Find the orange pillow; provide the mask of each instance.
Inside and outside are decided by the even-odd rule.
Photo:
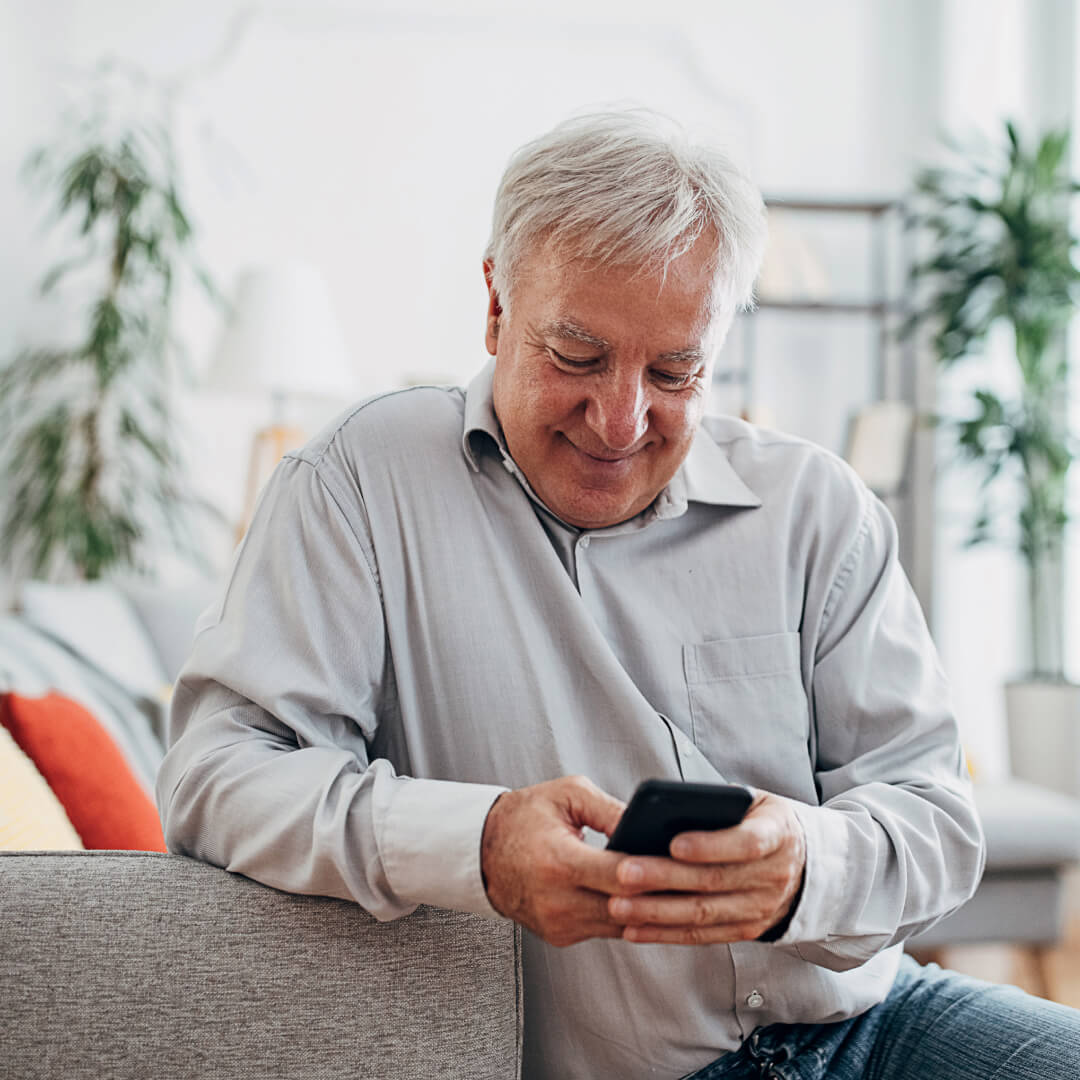
[[[0,722],[8,728],[20,748],[30,758],[56,795],[87,849],[166,850],[157,811],[110,736],[83,706],[54,692],[40,698],[26,698],[10,693],[0,696]]]

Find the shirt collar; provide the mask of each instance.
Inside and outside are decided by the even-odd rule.
[[[476,441],[473,437],[481,433],[490,437],[501,450],[505,450],[500,427],[494,410],[493,397],[493,381],[495,361],[493,357],[467,386],[465,397],[463,451],[473,471],[480,471],[476,455]]]
[[[746,484],[734,469],[725,450],[715,440],[705,426],[699,426],[689,452],[669,488],[675,487],[678,480],[684,485],[684,496],[687,501],[701,502],[721,506],[748,507],[760,507],[763,501]]]
[[[716,443],[708,431],[702,426],[697,431],[686,458],[669,484],[654,503],[658,518],[676,517],[685,511],[689,502],[700,502],[719,506],[758,507],[763,502],[739,477],[721,446]],[[485,435],[491,439],[504,457],[508,457],[493,402],[493,379],[495,362],[492,358],[469,384],[465,394],[463,453],[474,471],[480,470],[477,458],[479,437]]]

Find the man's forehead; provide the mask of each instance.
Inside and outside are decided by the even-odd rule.
[[[712,245],[702,240],[692,251],[684,253],[665,266],[647,262],[587,258],[550,243],[535,247],[523,261],[516,276],[515,292],[538,292],[546,298],[549,319],[565,318],[567,322],[581,323],[572,301],[586,292],[633,292],[641,303],[661,303],[674,292],[695,297],[706,322],[720,306],[719,302],[727,291],[724,276],[717,271]]]

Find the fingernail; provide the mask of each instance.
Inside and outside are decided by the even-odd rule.
[[[611,912],[613,916],[618,917],[628,916],[631,912],[632,908],[631,903],[625,899],[614,899],[611,903]]]
[[[669,850],[674,857],[685,857],[691,854],[691,844],[680,837],[673,841]]]
[[[620,878],[624,884],[636,884],[641,882],[644,878],[644,869],[638,864],[629,863],[623,865],[620,871]]]

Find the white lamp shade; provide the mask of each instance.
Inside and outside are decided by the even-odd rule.
[[[234,307],[208,374],[208,385],[219,390],[280,395],[300,394],[346,398],[356,391],[357,381],[321,275],[314,267],[300,263],[249,270],[240,275]]]

